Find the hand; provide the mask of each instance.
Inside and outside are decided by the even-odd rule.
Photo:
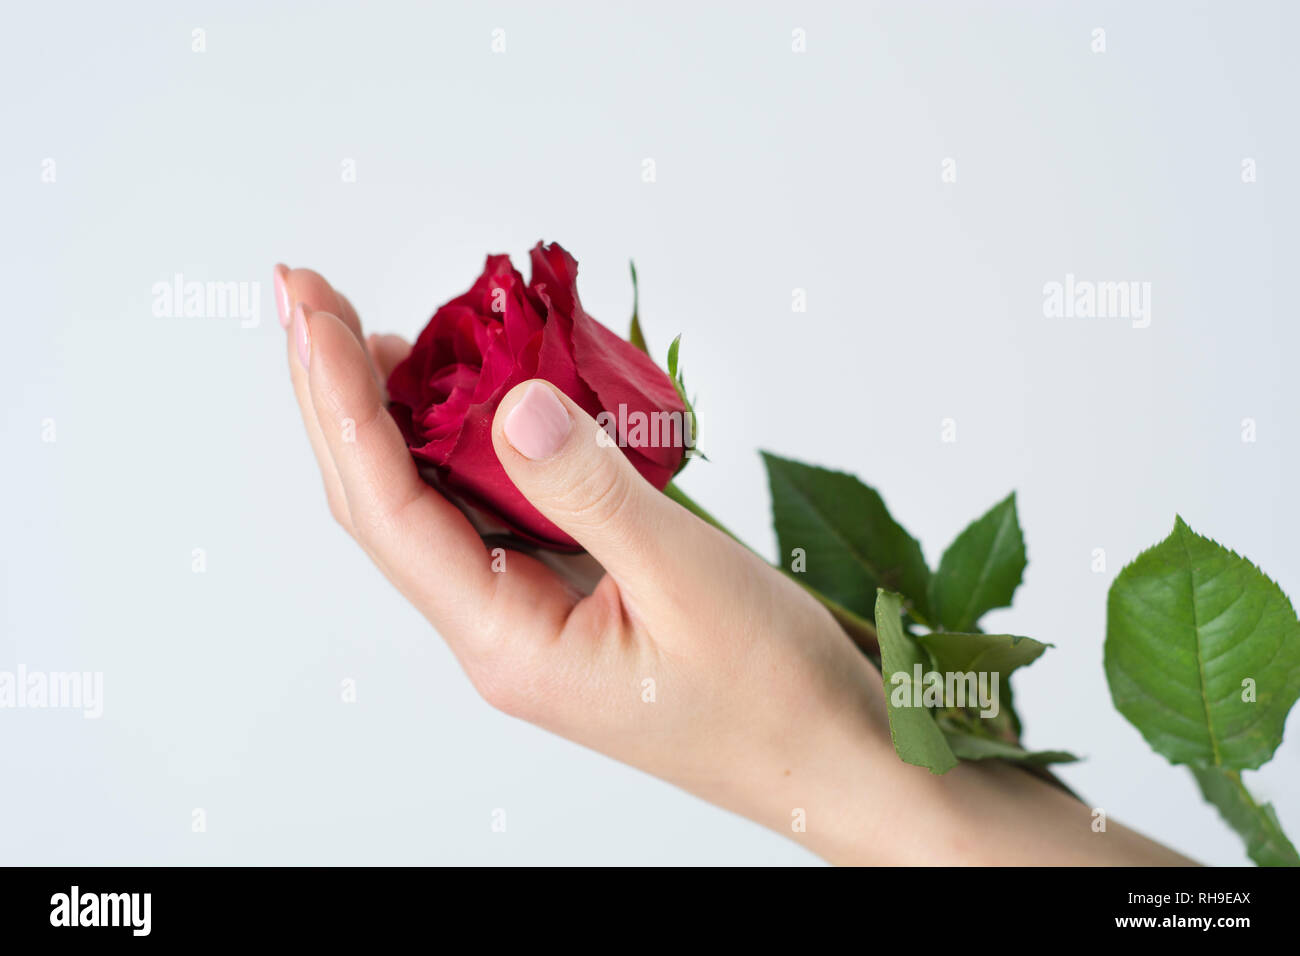
[[[494,707],[635,766],[785,834],[832,861],[909,863],[1186,862],[1111,821],[1105,834],[1093,833],[1091,811],[1060,790],[1018,769],[994,763],[961,766],[940,778],[897,760],[890,742],[881,677],[816,600],[749,551],[674,503],[644,480],[589,416],[546,382],[523,383],[503,398],[492,427],[495,452],[512,481],[537,509],[581,544],[605,572],[592,589],[521,551],[504,553],[504,572],[464,514],[423,481],[385,404],[383,382],[410,347],[394,335],[365,338],[350,302],[313,271],[276,269],[292,382],[333,516],[447,641],[477,690]]]

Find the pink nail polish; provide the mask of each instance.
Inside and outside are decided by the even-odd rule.
[[[287,267],[277,264],[274,270],[274,284],[279,320],[282,328],[288,328],[291,318],[291,310],[286,280]]]
[[[544,460],[557,452],[567,437],[571,427],[571,420],[567,410],[549,387],[538,382],[534,382],[529,385],[520,401],[507,415],[504,425],[505,436],[512,446],[524,456],[533,460]]]
[[[310,332],[307,321],[307,315],[302,303],[298,303],[295,308],[293,314],[294,333],[299,357],[304,369],[309,369],[310,347]]]

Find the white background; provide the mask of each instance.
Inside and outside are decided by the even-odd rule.
[[[678,331],[711,462],[691,465],[683,486],[756,546],[773,549],[759,447],[855,472],[877,488],[934,562],[964,524],[1016,488],[1031,561],[1015,606],[985,624],[1057,645],[1015,683],[1029,743],[1088,756],[1061,774],[1097,807],[1208,863],[1244,863],[1239,841],[1200,800],[1189,774],[1157,757],[1111,704],[1102,669],[1106,588],[1125,562],[1169,532],[1176,514],[1255,560],[1292,595],[1300,594],[1295,413],[1297,210],[1296,7],[1283,3],[1005,4],[213,4],[14,4],[0,33],[0,248],[3,273],[3,617],[0,668],[103,671],[106,714],[96,722],[69,711],[0,711],[0,863],[815,863],[795,844],[604,758],[491,711],[475,694],[440,640],[332,523],[292,399],[270,281],[274,261],[316,267],[349,294],[370,329],[416,334],[435,306],[468,287],[489,250],[523,255],[538,238],[562,241],[578,258],[588,311],[622,332],[630,310],[629,257],[639,265],[645,331],[659,354]],[[1084,280],[1152,282],[1152,324],[1043,317],[1042,286],[1070,273]],[[152,286],[182,272],[187,280],[261,282],[258,328],[231,319],[154,317]],[[1300,836],[1300,740],[1247,781]],[[342,679],[357,681],[358,703],[339,703]],[[791,313],[792,289],[807,289],[808,312]],[[940,442],[942,419],[956,419],[958,441]],[[206,549],[207,573],[191,573],[192,549]],[[191,833],[192,809],[207,811],[208,832]],[[791,52],[793,29],[806,29],[807,53]],[[1245,157],[1257,161],[1258,182],[1241,182]],[[491,832],[493,809],[507,811],[507,832]],[[1106,573],[1091,571],[1093,548],[1106,549]],[[946,157],[956,159],[957,182],[940,182]],[[1257,422],[1257,442],[1242,442],[1242,419]],[[206,30],[206,53],[191,51],[193,29]],[[1106,52],[1091,52],[1095,27],[1106,29]],[[493,29],[505,29],[506,52],[491,52]],[[642,182],[643,159],[656,161],[657,182]]]

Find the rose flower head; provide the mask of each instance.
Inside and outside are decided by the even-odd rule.
[[[490,428],[499,402],[513,386],[535,377],[549,381],[596,419],[639,471],[655,487],[662,490],[681,465],[693,434],[690,413],[674,382],[644,352],[594,320],[582,308],[576,289],[577,262],[562,246],[539,244],[531,250],[531,277],[527,283],[505,255],[488,255],[483,272],[468,291],[437,309],[406,358],[394,368],[387,383],[391,410],[416,461],[435,472],[438,486],[449,495],[504,523],[512,532],[536,544],[562,550],[577,550],[576,542],[538,512],[514,486],[495,455]]]

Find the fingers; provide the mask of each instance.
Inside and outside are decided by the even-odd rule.
[[[575,539],[600,562],[639,609],[666,587],[689,576],[682,559],[691,553],[691,542],[699,538],[699,524],[647,482],[594,419],[546,381],[535,380],[516,386],[500,404],[493,423],[493,439],[496,453],[514,484],[542,514]]]
[[[405,359],[413,346],[400,336],[388,334],[373,334],[366,341],[374,365],[382,381],[386,382],[395,366]]]
[[[275,272],[277,305],[287,332],[286,343],[294,389],[334,516],[362,545],[390,579],[461,652],[489,648],[493,620],[524,614],[540,633],[554,633],[570,611],[574,599],[551,570],[521,554],[509,557],[509,575],[488,573],[493,564],[480,539],[463,515],[420,479],[395,423],[386,412],[383,382],[412,347],[397,335],[376,335],[365,341],[358,315],[348,300],[315,271],[277,266]],[[508,637],[521,636],[516,626]]]
[[[279,264],[276,268],[277,282],[277,291],[282,281],[285,291],[285,298],[279,301],[282,308],[287,301],[291,316],[292,306],[300,302],[307,306],[309,310],[330,312],[340,318],[358,339],[362,339],[361,323],[355,310],[345,296],[335,290],[323,276],[310,269],[291,269]],[[283,314],[281,320],[282,325],[288,325]]]
[[[394,584],[433,620],[445,636],[475,631],[490,612],[496,580],[510,575],[493,575],[483,544],[463,514],[422,481],[397,426],[382,403],[380,390],[361,342],[347,323],[330,313],[302,311],[294,321],[304,323],[306,375],[311,404],[343,493],[355,536]]]
[[[351,531],[351,520],[337,472],[312,406],[307,383],[307,375],[299,346],[305,339],[295,320],[299,304],[306,298],[307,307],[316,308],[313,303],[329,299],[333,295],[332,290],[324,289],[317,282],[305,280],[308,275],[325,282],[318,276],[305,270],[292,271],[282,264],[277,264],[274,271],[276,299],[281,325],[286,328],[286,355],[294,392],[311,448],[317,462],[330,511],[339,524]]]
[[[349,300],[318,273],[309,269],[286,270],[285,282],[289,299],[294,304],[302,303],[308,311],[321,311],[330,313],[338,317],[360,342],[365,341],[359,316]],[[371,361],[367,352],[367,363]]]
[[[288,332],[286,346],[291,378],[310,443],[318,463],[331,512],[343,527],[351,531],[351,520],[335,467],[317,422],[308,391],[306,371],[298,353],[303,337],[294,320],[297,305],[302,304],[307,311],[324,311],[336,314],[360,341],[363,335],[359,316],[347,297],[333,288],[320,274],[308,269],[291,269],[279,263],[275,268],[275,290],[281,324]],[[380,371],[373,357],[368,353],[367,358],[375,372],[386,380],[392,365]],[[395,346],[390,345],[388,355],[395,354]]]

